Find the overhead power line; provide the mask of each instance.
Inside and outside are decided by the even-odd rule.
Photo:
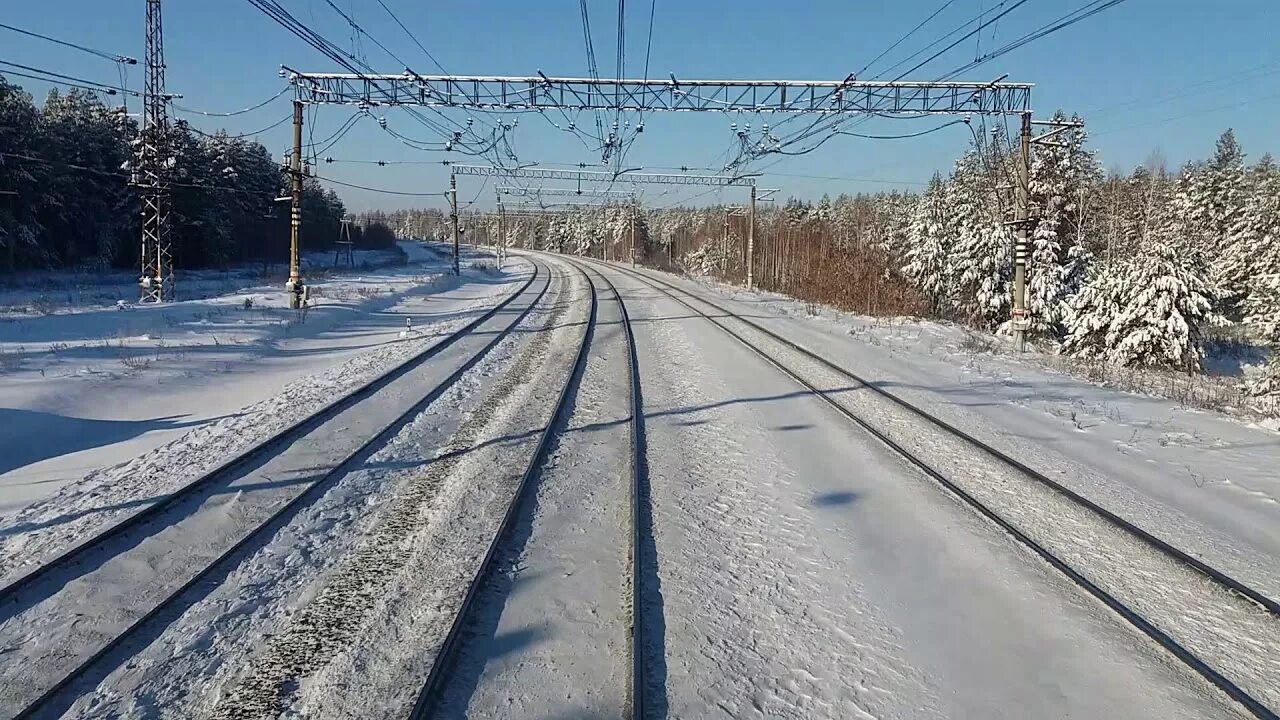
[[[919,63],[897,76],[894,80],[899,80],[916,71],[970,38],[1000,19],[1025,4],[1029,0],[1019,0],[1011,6],[987,20],[980,23],[976,28]]]
[[[448,70],[435,58],[409,29],[404,24],[388,6],[381,0],[376,0],[379,4],[415,44],[442,73],[448,74]]]
[[[860,76],[868,69],[878,61],[891,52],[931,21],[956,1],[954,0],[947,0],[931,14],[870,61],[860,69],[854,73],[855,77]]]
[[[1001,47],[985,54],[945,75],[942,79],[951,78],[1032,42],[1084,20],[1119,4],[1127,0],[1094,0],[1044,26],[1025,34]]]
[[[316,175],[316,179],[342,186],[362,190],[384,194],[403,196],[426,197],[440,197],[448,194],[441,192],[429,192],[431,193],[399,191],[365,186],[346,182],[320,176]]]
[[[217,112],[203,111],[185,107],[176,103],[172,103],[175,108],[184,112],[210,117],[230,117],[245,114],[261,108],[281,97],[291,89],[291,86],[285,85],[279,92],[263,101],[252,106],[238,110],[229,112]]]
[[[273,129],[292,119],[292,112],[291,112],[279,120],[261,129],[241,134],[231,134],[207,133],[195,128],[188,126],[191,131],[204,137],[211,138],[225,137],[229,139],[241,139],[255,136]]]
[[[56,44],[75,49],[115,62],[132,65],[137,65],[137,60],[131,57],[97,50],[81,45],[51,37],[5,24],[0,24],[0,28],[5,29],[25,35],[45,40]]]
[[[139,93],[125,89],[119,89],[102,83],[16,63],[0,60],[0,65],[16,68],[38,75],[30,75],[16,72],[2,71],[5,73],[58,84],[71,85],[84,89],[99,91],[110,95],[114,95],[121,92],[135,96],[140,96]]]

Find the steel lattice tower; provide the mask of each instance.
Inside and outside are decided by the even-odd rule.
[[[161,15],[161,0],[146,0],[146,41],[143,125],[140,138],[136,186],[142,191],[141,302],[166,302],[175,298],[174,270],[169,217],[170,203],[168,175],[172,161],[172,153],[168,106],[171,97],[166,93],[164,74],[165,69]]]

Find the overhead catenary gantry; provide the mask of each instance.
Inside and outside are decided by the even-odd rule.
[[[498,186],[496,190],[497,194],[518,197],[567,196],[582,196],[628,198],[635,196],[634,191],[624,190],[602,189],[591,188],[585,189],[577,188],[530,187]]]
[[[526,77],[439,75],[424,76],[407,69],[399,74],[310,73],[282,67],[282,73],[295,88],[295,103],[351,105],[366,109],[376,106],[415,106],[489,111],[602,110],[649,112],[726,112],[884,116],[965,115],[1021,116],[1023,129],[1019,173],[1018,209],[1010,225],[1015,229],[1012,327],[1020,342],[1028,323],[1025,298],[1028,237],[1031,220],[1028,210],[1030,163],[1031,83],[1005,82],[1003,77],[991,82],[860,81],[852,75],[836,81],[762,80],[682,80],[671,74],[665,79],[550,78],[541,72]],[[455,262],[458,242],[456,180],[458,174],[586,182],[664,182],[627,171],[603,172],[471,166],[453,166],[449,191],[454,228]],[[671,184],[743,185],[752,188],[747,239],[747,288],[753,287],[752,265],[756,192],[754,178],[733,175],[725,182],[711,181],[708,176],[668,176]],[[609,147],[617,141],[612,135],[601,140]]]
[[[482,110],[528,110],[551,109],[576,110],[759,112],[849,114],[968,114],[1015,115],[1030,111],[1031,84],[1000,82],[943,82],[863,81],[851,77],[838,81],[752,80],[679,80],[673,75],[666,79],[608,79],[532,77],[477,76],[425,76],[407,71],[401,74],[387,75],[300,72],[286,67],[284,72],[296,89],[296,99],[302,102],[372,106],[400,105],[467,108]]]

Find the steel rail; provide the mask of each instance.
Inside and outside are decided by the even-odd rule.
[[[647,497],[647,442],[644,423],[643,398],[634,332],[626,305],[614,283],[602,272],[595,270],[614,297],[619,308],[627,346],[630,407],[631,445],[630,497],[631,529],[630,545],[631,561],[631,600],[632,622],[630,636],[632,653],[631,684],[631,718],[641,720],[645,717],[644,691],[646,686],[646,674],[643,643],[644,633],[642,606],[642,563],[641,558],[644,527],[642,520],[642,497]]]
[[[871,389],[927,420],[1001,459],[1006,459],[1004,454],[905,401],[880,389],[809,350],[711,301],[706,300],[668,282],[638,272],[611,266],[638,279],[707,320],[826,403],[841,415],[884,444],[1001,528],[1229,696],[1260,720],[1280,720],[1280,716],[1198,657],[1158,627],[1073,568],[1069,564],[907,449],[857,415],[754,343],[738,334],[717,319],[678,296],[677,292],[703,303],[842,375]],[[1176,559],[1186,554],[1103,509],[1099,514],[1157,547]],[[1020,463],[1008,458],[1012,466],[1052,487],[1061,486]],[[1216,580],[1225,575],[1192,558],[1186,564]],[[1101,510],[1093,503],[1062,487],[1063,494],[1089,508]],[[1239,593],[1253,601],[1255,596]],[[1259,602],[1274,613],[1273,607]],[[1250,590],[1265,601],[1265,596]],[[1231,582],[1248,589],[1237,581]]]
[[[367,441],[303,491],[275,511],[197,573],[61,678],[15,716],[15,720],[24,720],[45,713],[48,704],[77,682],[103,658],[126,642],[133,634],[164,611],[186,592],[220,569],[223,563],[296,508],[313,498],[315,490],[343,471],[351,460],[387,438],[405,419],[419,412],[450,388],[520,324],[545,295],[550,284],[549,276],[535,298],[511,323],[498,332],[478,351],[407,410],[385,425]],[[471,322],[425,350],[360,387],[167,496],[155,505],[126,519],[55,559],[59,567],[76,563],[77,557],[100,543],[125,533],[218,478],[286,442],[291,442],[338,413],[353,406],[390,382],[456,342],[526,292],[541,272],[534,263],[534,271],[518,290]],[[12,601],[26,588],[46,577],[55,568],[45,565],[6,588],[5,601]]]
[[[448,686],[447,681],[455,670],[463,644],[462,635],[468,619],[473,614],[481,590],[492,575],[498,551],[510,533],[520,509],[534,483],[532,479],[540,473],[553,439],[568,410],[570,390],[581,381],[596,324],[598,300],[595,285],[581,268],[576,268],[586,280],[590,293],[590,306],[587,323],[572,366],[560,391],[547,422],[538,437],[537,443],[498,528],[470,583],[443,643],[438,651],[410,714],[411,720],[421,720],[434,716]]]

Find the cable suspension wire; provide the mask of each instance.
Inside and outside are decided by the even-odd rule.
[[[954,28],[913,53],[890,66],[877,72],[872,79],[878,79],[901,67],[958,33],[972,25],[981,22],[984,15],[1001,9],[1007,4],[1008,0],[1002,0],[998,4]]]
[[[119,92],[114,88],[106,88],[99,86],[91,86],[34,75],[15,71],[5,70],[0,70],[0,76],[20,77],[66,87],[94,92],[101,92],[110,95],[114,95]],[[128,93],[137,97],[139,93]]]
[[[137,65],[137,60],[128,56],[100,51],[85,46],[44,35],[9,25],[0,23],[0,28],[48,41],[53,43],[85,52],[114,62],[133,65]]]
[[[175,108],[184,112],[210,117],[230,117],[245,114],[261,108],[281,97],[291,89],[291,86],[287,85],[280,90],[280,91],[263,101],[252,106],[238,110],[229,112],[217,112],[203,111],[185,107],[177,103],[171,103]]]
[[[439,192],[413,192],[392,190],[365,186],[316,175],[316,179],[344,187],[391,195],[421,197],[440,197],[445,195],[445,193]]]
[[[48,165],[58,166],[101,176],[115,178],[130,179],[130,175],[126,173],[103,170],[73,163],[14,153],[0,151],[0,158],[10,158]],[[171,180],[166,183],[173,187],[179,187],[210,190],[252,195],[265,195],[262,191],[198,183],[188,183]]]
[[[860,76],[865,72],[873,65],[900,45],[953,4],[956,0],[948,0],[935,10],[927,17],[874,58],[853,74],[855,78]]]
[[[377,0],[378,3],[405,33],[440,71],[445,74],[451,74],[444,67],[405,25],[391,9],[381,0]]]
[[[193,127],[187,126],[191,131],[204,137],[211,138],[244,139],[243,138],[255,136],[278,127],[292,119],[293,115],[290,113],[279,120],[264,128],[257,130],[241,134],[228,134],[224,132],[207,133]]]
[[[1046,25],[1028,33],[1005,45],[977,58],[973,61],[954,70],[939,79],[949,79],[991,60],[1074,24],[1122,3],[1127,0],[1094,0]]]
[[[320,155],[327,152],[341,140],[358,122],[364,115],[358,112],[342,124],[337,131],[327,139],[323,140],[319,143],[311,145],[311,155],[314,161]],[[323,148],[315,149],[316,144],[324,144]]]
[[[981,22],[976,28],[952,43],[894,78],[894,82],[898,81],[922,67],[970,38],[1001,18],[1025,4],[1028,0],[1019,0],[1011,6],[988,20]]]
[[[37,74],[31,75],[15,72],[1,71],[5,74],[10,74],[53,83],[55,84],[70,85],[84,89],[100,91],[113,96],[121,91],[114,87],[94,81],[76,77],[21,64],[0,60],[0,65],[11,67]],[[140,94],[132,91],[124,90],[126,94],[140,96]],[[38,75],[48,76],[48,78],[39,76]],[[58,80],[48,79],[55,78]]]
[[[354,31],[366,37],[396,62],[411,72],[408,64],[385,45],[371,35],[349,15],[338,7],[332,0],[325,0],[326,4],[341,16]],[[460,129],[470,132],[470,128],[464,126],[436,109],[437,114],[451,122]],[[356,60],[368,71],[373,73],[373,68],[362,60]]]
[[[359,76],[367,78],[365,72],[372,73],[372,68],[366,63],[325,38],[295,17],[275,0],[248,0],[248,2],[296,36],[348,71]],[[421,124],[447,140],[454,139],[454,133],[429,120],[415,109],[409,109],[410,115]],[[391,100],[390,92],[375,80],[368,79],[368,85]],[[434,111],[458,127],[462,127],[439,111]],[[357,65],[364,67],[364,73]]]

